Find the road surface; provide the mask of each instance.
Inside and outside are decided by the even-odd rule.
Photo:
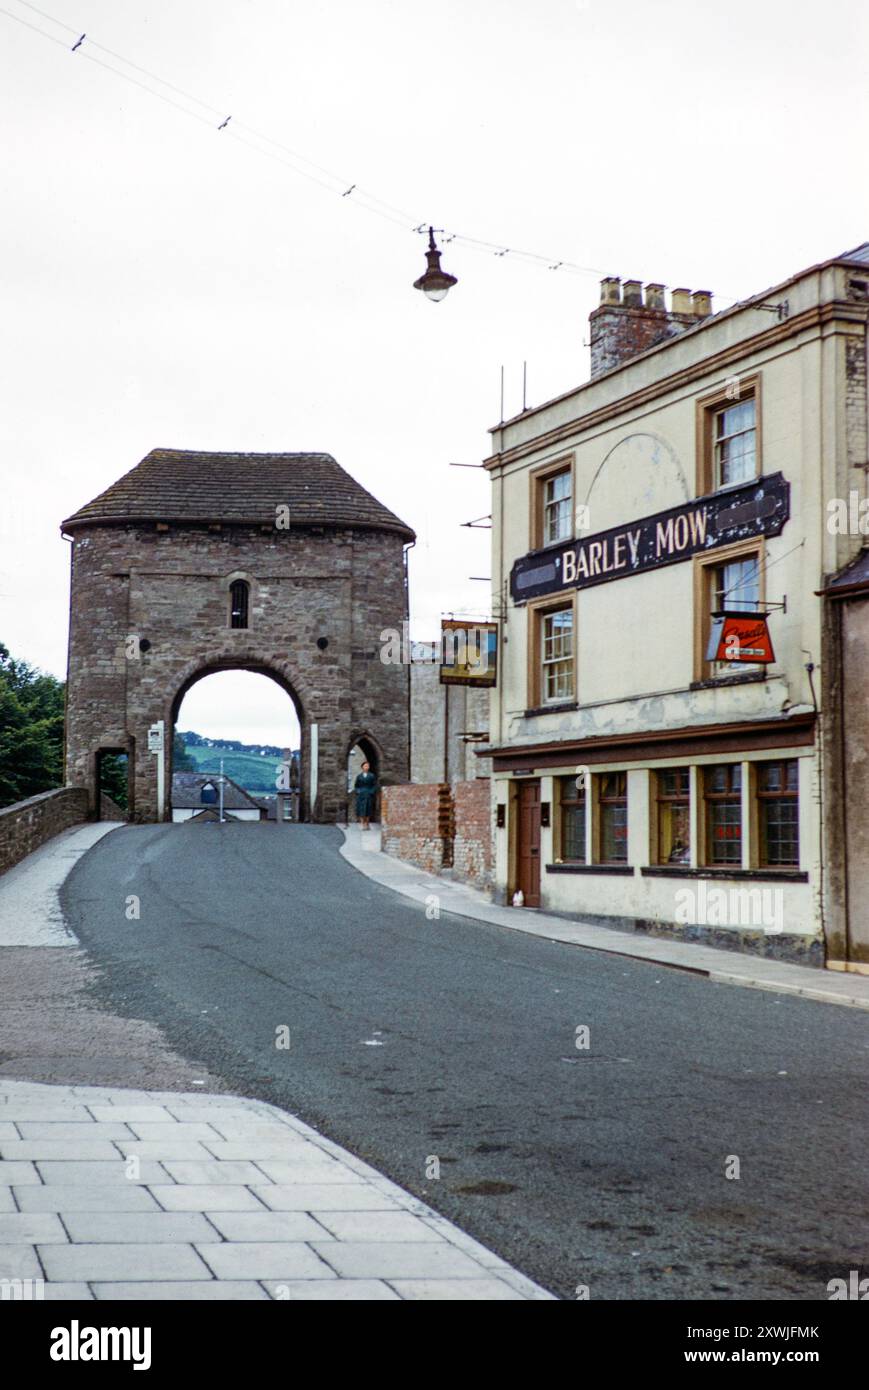
[[[69,923],[100,968],[99,991],[117,1013],[158,1024],[179,1053],[203,1060],[226,1084],[298,1114],[412,1191],[560,1297],[602,1299],[827,1299],[827,1281],[863,1267],[869,1204],[865,1161],[869,1019],[862,1011],[707,982],[701,976],[556,943],[448,914],[429,921],[424,909],[365,878],[338,855],[342,832],[331,827],[238,824],[125,826],[96,844],[75,867],[61,895]]]

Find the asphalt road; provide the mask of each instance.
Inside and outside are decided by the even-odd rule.
[[[237,824],[124,827],[105,837],[77,864],[62,893],[68,921],[99,967],[101,1000],[128,1018],[156,1022],[181,1054],[202,1060],[230,1086],[295,1112],[415,1193],[555,1293],[570,1299],[583,1284],[593,1299],[822,1299],[829,1279],[866,1267],[869,1220],[866,1155],[869,1018],[861,1011],[710,983],[702,977],[582,949],[449,915],[429,921],[423,909],[363,877],[340,857],[338,829]],[[127,900],[140,900],[140,920],[127,920]],[[590,1029],[589,1048],[577,1048],[577,1027]]]

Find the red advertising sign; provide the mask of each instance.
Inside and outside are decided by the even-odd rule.
[[[766,664],[774,662],[775,658],[766,615],[741,612],[720,612],[713,615],[706,659],[710,661],[735,662]]]

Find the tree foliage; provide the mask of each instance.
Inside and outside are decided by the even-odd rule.
[[[4,806],[62,785],[63,771],[64,683],[21,660],[13,658],[4,644],[0,643],[0,806]]]
[[[185,736],[179,732],[175,732],[173,740],[172,767],[173,772],[194,772],[198,769],[196,762],[187,750],[185,743]]]

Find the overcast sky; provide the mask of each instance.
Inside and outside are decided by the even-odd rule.
[[[520,409],[522,362],[527,358],[529,404],[536,404],[588,378],[586,327],[602,273],[714,291],[718,308],[869,238],[866,179],[868,8],[858,0],[739,0],[713,7],[686,0],[306,0],[42,0],[38,7],[89,38],[72,54],[75,35],[12,0],[0,6],[63,42],[52,43],[0,13],[0,277],[0,447],[3,463],[0,637],[15,654],[64,675],[69,552],[57,524],[159,445],[193,449],[327,451],[419,533],[411,570],[414,637],[432,637],[446,612],[486,616],[488,597],[488,532],[459,526],[489,511],[487,476],[448,463],[477,463],[488,451],[487,428],[499,419],[499,367],[506,365],[506,414]],[[405,217],[593,269],[590,275],[565,274],[450,243],[442,260],[460,284],[437,306],[411,288],[424,266],[423,244]],[[401,211],[397,221],[382,219],[238,141],[244,123]],[[92,44],[93,39],[233,117],[222,133],[218,116],[173,97],[205,120],[194,119],[85,58],[121,66]]]

